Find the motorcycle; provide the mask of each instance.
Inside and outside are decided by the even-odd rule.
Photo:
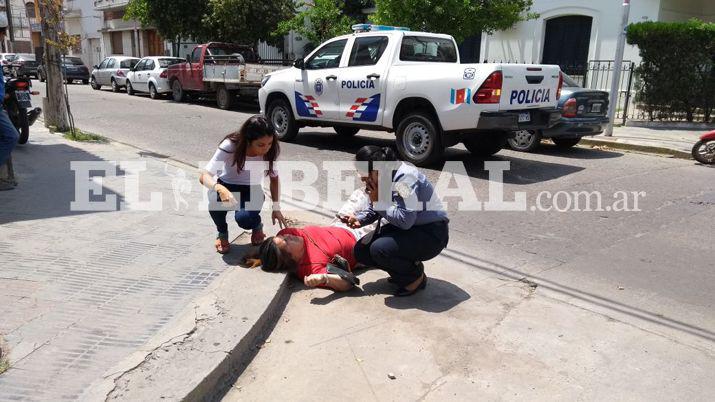
[[[700,139],[694,146],[691,152],[694,159],[703,164],[715,164],[715,130],[704,134],[700,138]]]
[[[43,110],[39,107],[32,109],[31,99],[31,95],[39,95],[39,92],[31,90],[31,81],[27,78],[22,78],[10,77],[5,84],[5,98],[3,102],[4,108],[8,114],[11,121],[18,131],[20,135],[18,141],[19,144],[26,144],[29,138],[29,127],[33,125]]]

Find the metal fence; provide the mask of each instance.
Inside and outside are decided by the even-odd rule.
[[[615,119],[620,120],[624,125],[628,118],[633,118],[640,113],[635,107],[633,100],[634,96],[633,90],[635,63],[630,61],[625,61],[624,60],[618,72],[615,67],[615,61],[611,60],[590,60],[587,66],[566,67],[562,66],[562,70],[585,88],[605,91],[610,93],[613,78],[617,75],[618,83],[618,95],[616,105],[616,110]]]

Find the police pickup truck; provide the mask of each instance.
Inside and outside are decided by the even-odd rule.
[[[382,130],[396,133],[396,145],[402,159],[423,167],[440,159],[445,148],[462,142],[470,152],[487,157],[501,150],[511,133],[518,130],[535,130],[548,128],[556,124],[560,116],[557,106],[563,79],[559,67],[554,65],[506,64],[461,64],[455,40],[449,35],[410,31],[405,28],[360,24],[353,27],[353,33],[328,40],[305,58],[296,60],[293,67],[269,74],[263,78],[259,95],[260,108],[273,124],[281,140],[289,141],[295,138],[300,127],[333,127],[339,136],[353,136],[361,129]]]

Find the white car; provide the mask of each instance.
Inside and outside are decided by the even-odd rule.
[[[403,159],[419,166],[431,164],[441,158],[445,148],[462,142],[470,152],[482,155],[491,155],[503,148],[514,131],[532,129],[537,130],[549,128],[558,122],[560,114],[557,108],[562,81],[559,67],[555,65],[515,64],[461,64],[455,40],[449,35],[410,31],[404,28],[359,24],[353,27],[354,33],[333,38],[317,48],[304,59],[297,60],[292,68],[270,73],[263,80],[259,95],[260,110],[270,119],[281,140],[288,141],[297,136],[299,128],[307,126],[332,126],[339,135],[353,136],[362,128],[395,132],[397,149]]]
[[[185,62],[184,59],[169,57],[145,57],[138,62],[127,74],[126,85],[127,93],[132,96],[137,92],[142,92],[149,93],[152,99],[156,99],[167,93],[172,91],[171,87],[167,79],[167,68],[172,65]]]

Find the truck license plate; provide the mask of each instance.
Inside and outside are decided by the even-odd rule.
[[[600,103],[594,103],[591,108],[591,112],[595,113],[599,113],[601,112],[602,104]]]
[[[524,112],[526,113],[519,113],[518,120],[519,124],[520,123],[530,122],[531,121],[529,112]]]
[[[27,91],[16,91],[15,94],[17,100],[20,106],[20,107],[27,108],[31,107],[31,100],[30,93]]]

